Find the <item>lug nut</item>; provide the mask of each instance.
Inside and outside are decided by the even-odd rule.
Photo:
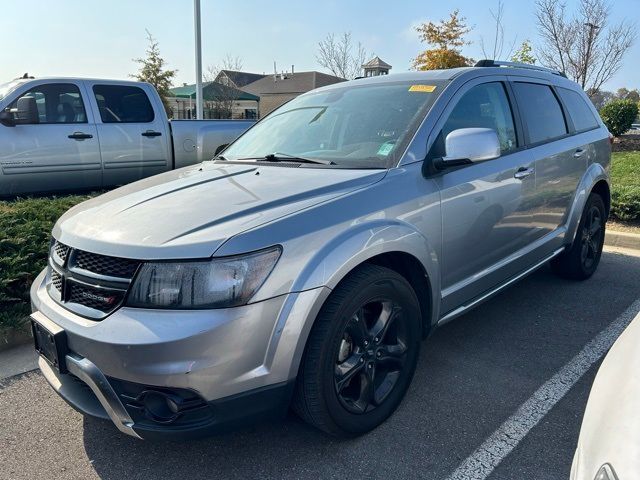
[[[360,363],[362,363],[364,362],[364,358],[360,358],[359,362],[360,360]]]
[[[373,340],[377,343],[379,340],[379,338],[377,337]]]
[[[381,353],[379,350],[376,354],[376,355],[379,359],[381,357]]]
[[[366,339],[364,342],[364,346],[368,346],[369,343]]]
[[[368,364],[368,368],[371,369],[372,368],[372,364]]]

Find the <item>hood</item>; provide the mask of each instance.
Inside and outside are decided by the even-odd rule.
[[[61,242],[76,248],[106,255],[145,260],[160,259],[205,258],[211,256],[220,245],[229,238],[242,232],[373,183],[384,177],[385,170],[357,170],[227,164],[204,162],[205,163],[158,175],[133,183],[77,205],[62,216],[53,228],[53,236]]]

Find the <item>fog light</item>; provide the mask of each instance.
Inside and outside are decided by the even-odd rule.
[[[178,415],[178,405],[167,394],[156,391],[146,391],[142,400],[147,417],[157,422],[164,423],[169,423],[175,420]]]

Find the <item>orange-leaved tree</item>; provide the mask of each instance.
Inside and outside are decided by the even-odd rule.
[[[427,70],[453,68],[467,66],[473,63],[472,59],[465,57],[461,54],[460,48],[471,43],[464,40],[464,36],[472,29],[466,25],[466,19],[460,15],[457,9],[450,14],[449,20],[442,20],[438,23],[430,22],[423,23],[416,28],[422,42],[431,45],[435,48],[428,49],[418,55],[413,62],[413,67],[417,70]]]

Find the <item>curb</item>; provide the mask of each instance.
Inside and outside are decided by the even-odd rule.
[[[30,330],[24,329],[18,330],[12,330],[0,331],[0,352],[8,350],[12,348],[32,342],[32,335]]]
[[[608,230],[607,230],[605,234],[605,245],[613,247],[621,248],[640,251],[640,234]]]

